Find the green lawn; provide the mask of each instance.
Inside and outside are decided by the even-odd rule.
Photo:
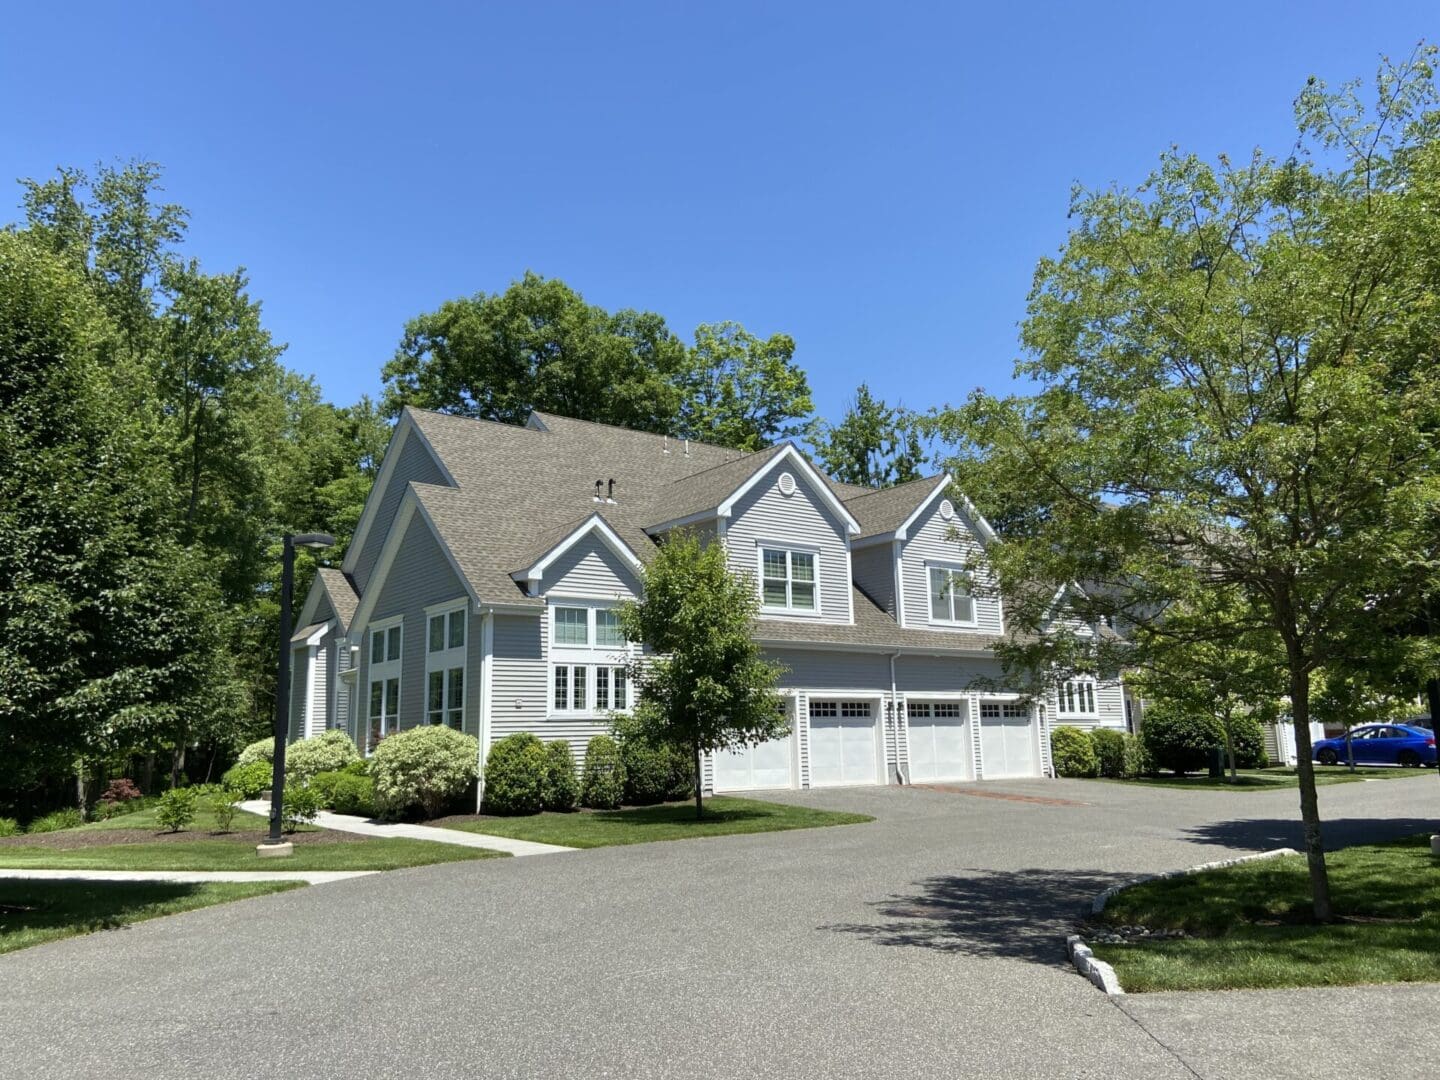
[[[87,870],[307,871],[388,870],[451,861],[497,857],[503,853],[406,838],[376,838],[350,842],[297,844],[290,858],[261,861],[251,841],[205,839],[123,844],[62,849],[42,846],[0,846],[0,866],[11,868],[37,868]]]
[[[1261,770],[1238,770],[1236,780],[1232,783],[1227,772],[1223,778],[1213,779],[1206,775],[1143,777],[1124,779],[1108,779],[1102,782],[1170,788],[1241,791],[1271,790],[1297,787],[1297,770],[1287,767]],[[1430,770],[1380,767],[1358,767],[1352,775],[1347,766],[1325,767],[1316,764],[1315,772],[1317,786],[1373,780],[1391,780],[1413,778],[1423,775],[1435,782],[1434,775]]]
[[[100,930],[111,929],[148,919],[302,886],[289,882],[223,883],[194,884],[135,882],[77,882],[0,880],[0,953]]]
[[[121,829],[130,830],[162,831],[163,827],[155,820],[156,807],[152,806],[132,813],[85,824],[77,828],[92,831]],[[268,829],[268,818],[237,809],[230,825],[230,831],[251,831]],[[198,833],[216,832],[219,828],[213,814],[203,803],[193,822],[183,831]],[[310,830],[314,826],[304,826]]]
[[[1397,842],[1348,848],[1328,856],[1332,898],[1339,921],[1328,926],[1310,923],[1310,894],[1304,857],[1292,856],[1143,884],[1114,897],[1101,919],[1108,924],[1184,930],[1194,937],[1119,945],[1093,944],[1096,955],[1113,965],[1127,992],[1290,987],[1440,980],[1440,861],[1430,854],[1428,834]]]
[[[754,833],[862,823],[874,820],[866,815],[843,813],[730,797],[714,797],[706,800],[704,818],[696,821],[693,803],[674,804],[609,811],[540,814],[513,818],[488,818],[445,823],[445,827],[569,847],[587,848],[745,833]]]

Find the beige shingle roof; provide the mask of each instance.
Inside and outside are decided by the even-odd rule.
[[[852,587],[855,621],[854,625],[790,620],[759,620],[754,637],[763,643],[803,645],[809,643],[831,646],[851,645],[861,649],[892,648],[941,653],[989,653],[997,639],[992,635],[955,631],[900,628],[892,617],[857,588]]]
[[[347,631],[352,620],[359,602],[359,597],[349,579],[341,570],[333,568],[320,568],[317,573],[339,621],[339,632],[343,634]]]
[[[864,493],[845,498],[845,505],[860,523],[862,529],[861,538],[893,532],[902,524],[930,497],[941,480],[941,476],[932,476],[883,489],[861,489]]]

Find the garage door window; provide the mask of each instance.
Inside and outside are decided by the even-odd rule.
[[[980,711],[982,719],[1028,719],[1029,715],[1028,710],[1022,705],[1012,702],[987,702],[981,702]]]
[[[938,703],[912,703],[907,706],[907,715],[912,719],[958,719],[961,715],[961,707],[959,703],[953,702],[942,702]]]

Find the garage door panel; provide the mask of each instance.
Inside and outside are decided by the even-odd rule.
[[[988,778],[1032,777],[1040,775],[1035,744],[1035,720],[1028,709],[1009,702],[981,702],[981,742],[983,775]]]
[[[791,736],[786,736],[780,739],[771,740],[756,746],[720,752],[714,755],[714,788],[718,791],[728,791],[793,787],[792,768]]]
[[[873,784],[877,782],[878,764],[876,724],[869,702],[812,701],[810,707],[810,741],[811,783],[816,786],[848,784]]]
[[[969,768],[969,727],[960,706],[955,703],[912,703],[907,706],[910,777],[912,782],[967,779],[972,774]]]

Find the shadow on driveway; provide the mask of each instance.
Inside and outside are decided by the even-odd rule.
[[[1294,818],[1268,819],[1239,819],[1195,825],[1184,830],[1185,837],[1202,843],[1220,845],[1235,849],[1260,851],[1283,847],[1303,848],[1303,826],[1298,816]],[[1325,820],[1322,813],[1322,835],[1326,850],[1331,851],[1356,844],[1381,842],[1436,830],[1437,822],[1435,818],[1346,818]]]
[[[1056,965],[1065,963],[1064,938],[1079,924],[1095,894],[1139,875],[1132,873],[1073,870],[1028,869],[1015,871],[970,870],[920,881],[913,895],[892,897],[873,905],[883,923],[826,925],[819,929],[856,935],[886,946],[909,946],[980,957],[1005,957]]]

